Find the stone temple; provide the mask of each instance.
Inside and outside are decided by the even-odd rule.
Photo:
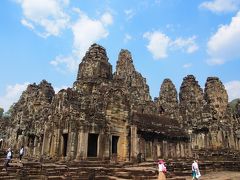
[[[21,96],[18,102],[13,106],[9,122],[4,130],[5,134],[4,145],[18,149],[21,145],[25,146],[27,155],[38,158],[69,161],[76,160],[85,160],[91,158],[101,160],[136,161],[139,157],[143,160],[155,160],[159,158],[193,158],[221,150],[229,154],[240,150],[240,102],[238,103],[239,112],[232,112],[228,104],[228,96],[223,84],[216,76],[207,78],[204,90],[200,87],[196,79],[192,74],[184,77],[178,94],[175,86],[170,79],[164,79],[160,89],[159,96],[152,101],[146,79],[135,69],[131,53],[127,50],[121,50],[117,59],[116,71],[112,73],[112,66],[108,61],[106,50],[99,45],[93,44],[88,50],[80,63],[76,80],[71,88],[63,89],[56,94],[51,84],[44,80],[39,84],[30,84]]]

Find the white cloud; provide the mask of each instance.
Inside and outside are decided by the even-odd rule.
[[[92,44],[102,39],[107,37],[109,33],[107,29],[106,28],[107,26],[113,23],[112,16],[108,13],[104,13],[100,19],[101,20],[92,19],[85,14],[80,12],[79,17],[79,18],[76,23],[73,24],[72,29],[74,37],[74,53],[78,58],[82,58],[85,53],[90,46]]]
[[[124,37],[124,41],[123,39],[124,43],[126,43],[132,39],[132,36],[128,34],[125,34]]]
[[[110,25],[113,23],[113,19],[112,15],[108,12],[106,12],[102,15],[101,20],[101,21],[105,26]]]
[[[239,43],[240,45],[240,10],[234,18],[233,16],[231,23],[228,25],[222,25],[213,36],[211,36],[208,42],[207,47],[208,47],[207,51],[210,57],[208,61],[208,63],[213,65],[218,64],[223,64],[227,61],[236,59],[240,58]]]
[[[74,72],[78,67],[79,62],[78,61],[78,57],[70,56],[64,56],[60,55],[55,58],[55,59],[50,62],[50,64],[57,68],[60,72],[67,73],[63,70],[67,68],[68,71]]]
[[[21,22],[21,24],[27,27],[28,27],[28,28],[33,30],[34,28],[34,27],[31,23],[24,19],[22,19]]]
[[[189,54],[194,52],[198,50],[198,47],[195,41],[196,37],[197,36],[194,36],[190,37],[186,39],[182,38],[178,38],[170,44],[174,47],[173,48],[181,49],[186,52],[189,53]]]
[[[231,81],[224,84],[224,85],[228,93],[229,101],[232,101],[233,99],[240,98],[240,81]]]
[[[213,0],[211,1],[206,1],[202,3],[201,3],[199,7],[202,8],[207,9],[215,13],[228,12],[233,12],[238,10],[240,6],[240,0]]]
[[[64,85],[60,87],[54,87],[55,93],[57,94],[60,90],[69,88],[70,87]]]
[[[124,10],[125,16],[126,14],[126,19],[129,20],[133,18],[135,14],[135,13],[133,9],[126,9],[128,10]]]
[[[112,15],[108,12],[103,13],[103,14],[98,20],[96,19],[92,19],[79,9],[76,8],[73,10],[79,14],[79,18],[76,22],[72,24],[71,29],[73,33],[73,37],[74,37],[72,54],[68,56],[60,56],[56,57],[56,59],[50,62],[50,63],[56,67],[60,70],[62,69],[61,66],[63,64],[67,65],[67,69],[71,71],[73,71],[77,70],[78,66],[79,63],[86,52],[91,45],[91,44],[95,43],[100,40],[107,37],[109,33],[107,29],[107,27],[113,23],[113,19]]]
[[[5,112],[7,112],[9,108],[13,103],[17,102],[23,91],[27,89],[28,84],[31,84],[28,82],[26,82],[22,84],[8,85],[6,88],[5,93],[4,95],[0,97],[0,107],[3,107]]]
[[[193,65],[190,63],[186,63],[188,64],[184,64],[183,67],[184,68],[189,68]]]
[[[143,37],[149,40],[149,42],[147,46],[147,49],[153,54],[153,58],[155,59],[159,59],[166,58],[168,55],[168,50],[174,51],[179,50],[181,50],[187,53],[192,53],[198,50],[198,47],[195,41],[196,37],[194,36],[185,39],[183,38],[178,38],[175,40],[173,40],[165,34],[161,32],[157,31],[153,31],[155,32],[148,32],[144,33]]]
[[[68,26],[70,18],[69,17],[64,11],[63,9],[69,4],[69,0],[18,0],[17,2],[21,5],[23,12],[23,17],[21,21],[22,24],[31,29],[34,29],[37,33],[43,37],[47,37],[51,35],[56,36],[60,34],[61,30],[65,29]]]
[[[153,54],[153,58],[156,59],[160,59],[165,58],[169,55],[167,55],[167,50],[169,46],[170,42],[171,41],[169,37],[162,33],[157,31],[153,32],[154,33],[148,32],[144,33],[143,37],[148,39],[149,40],[149,44],[147,45],[147,49]]]

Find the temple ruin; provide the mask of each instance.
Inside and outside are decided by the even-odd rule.
[[[160,87],[159,97],[152,100],[146,80],[135,68],[131,54],[128,50],[121,50],[117,59],[116,71],[112,73],[112,66],[108,61],[106,50],[99,45],[93,44],[86,53],[79,66],[77,77],[72,87],[60,90],[56,95],[53,88],[45,79],[39,84],[30,84],[21,96],[19,100],[14,106],[10,118],[10,124],[6,125],[5,134],[5,147],[11,146],[16,149],[24,144],[28,156],[56,160],[79,161],[93,158],[99,160],[135,161],[139,160],[155,160],[159,158],[174,158],[195,157],[202,153],[218,150],[240,151],[240,128],[239,124],[240,118],[239,112],[240,102],[238,104],[238,112],[233,112],[228,106],[228,96],[223,84],[217,77],[209,77],[206,81],[204,90],[200,87],[196,78],[192,75],[183,78],[179,94],[170,79],[165,79]]]

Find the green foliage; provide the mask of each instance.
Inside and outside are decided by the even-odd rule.
[[[3,115],[4,109],[0,107],[0,117],[4,116]]]
[[[239,98],[232,100],[229,104],[231,109],[232,109],[233,112],[236,112],[237,111],[236,106],[237,103],[240,99]]]
[[[16,104],[14,102],[10,107],[8,111],[4,113],[5,118],[6,117],[10,117],[12,113],[14,105]]]

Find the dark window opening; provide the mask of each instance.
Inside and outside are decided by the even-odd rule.
[[[87,156],[90,157],[97,157],[97,153],[98,145],[97,147],[98,143],[98,134],[89,134],[88,139],[88,149]]]
[[[67,146],[68,138],[68,134],[62,134],[63,138],[63,154],[62,154],[64,157],[67,156]]]
[[[119,137],[120,136],[112,136],[112,154],[117,154],[118,143]]]

